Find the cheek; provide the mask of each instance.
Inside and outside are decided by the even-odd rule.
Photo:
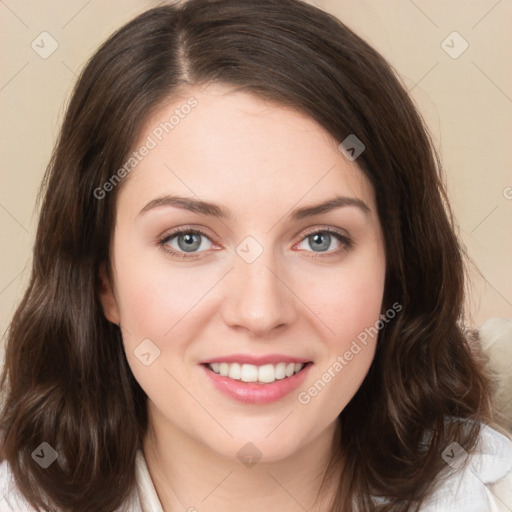
[[[126,330],[138,336],[151,337],[158,339],[164,339],[169,332],[193,310],[194,305],[198,304],[215,282],[216,276],[212,276],[208,270],[197,267],[193,272],[193,279],[190,269],[171,268],[165,258],[161,258],[159,262],[138,261],[134,259],[126,258],[116,262],[117,292],[117,299],[123,324]]]
[[[211,286],[208,278],[205,282],[200,279],[190,279],[190,274],[177,269],[169,271],[169,265],[139,260],[135,257],[122,255],[116,262],[117,299],[120,313],[124,347],[129,365],[135,378],[151,400],[164,410],[187,409],[190,398],[179,383],[187,382],[190,377],[188,365],[179,364],[179,371],[176,371],[176,361],[182,362],[185,358],[189,337],[194,337],[194,326],[198,324],[190,321],[194,315],[194,307]],[[194,412],[194,404],[190,404],[190,409]]]
[[[129,252],[119,244],[118,256],[115,263],[116,273],[116,296],[120,313],[124,346],[128,362],[137,381],[152,399],[159,397],[163,389],[170,393],[166,397],[167,408],[171,402],[175,408],[187,402],[187,395],[166,371],[170,372],[182,382],[189,381],[193,371],[191,366],[183,363],[189,361],[188,351],[192,340],[199,338],[201,331],[204,327],[204,317],[212,312],[207,295],[219,280],[218,272],[208,267],[181,268],[169,264],[165,257],[153,258],[138,258],[135,250]],[[144,358],[146,353],[150,353],[150,364],[146,367]]]
[[[297,401],[326,422],[331,421],[340,413],[360,387],[373,360],[379,331],[379,320],[381,312],[385,278],[385,261],[379,252],[367,258],[355,259],[337,272],[332,272],[323,279],[309,282],[308,304],[328,328],[323,338],[325,351],[324,356],[317,363],[306,388],[302,389]]]
[[[384,289],[385,273],[385,264],[382,258],[376,256],[370,259],[355,260],[342,267],[311,278],[305,283],[300,293],[305,297],[307,303],[328,328],[326,340],[332,350],[341,350],[363,331],[377,322],[381,312]]]

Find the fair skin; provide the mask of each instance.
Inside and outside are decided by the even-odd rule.
[[[309,389],[349,349],[353,340],[366,328],[375,324],[381,312],[385,272],[384,244],[373,188],[356,163],[348,161],[337,148],[338,143],[317,123],[303,114],[224,87],[213,85],[204,90],[195,88],[161,106],[146,123],[137,148],[192,95],[198,104],[144,157],[123,183],[117,198],[116,222],[111,251],[112,283],[106,282],[101,297],[107,319],[121,326],[127,358],[134,376],[148,395],[150,429],[144,440],[144,455],[164,511],[238,511],[285,510],[289,512],[325,510],[329,492],[315,508],[314,500],[330,454],[337,417],[361,385],[373,358],[376,339],[372,340],[306,404],[298,402],[299,392]],[[242,403],[214,388],[201,361],[232,354],[266,355],[281,354],[311,361],[305,381],[294,391],[270,403]],[[234,214],[223,219],[160,202],[144,209],[152,201],[172,194],[214,203]],[[298,219],[291,217],[293,210],[318,204],[339,195],[350,199],[347,205]],[[166,236],[176,227],[202,229],[207,235],[196,235],[197,249],[186,253],[185,236]],[[253,263],[236,253],[241,242],[250,235],[263,250]],[[147,367],[133,351],[147,338],[161,354]],[[261,459],[250,467],[242,464],[236,453],[249,442],[261,452]],[[323,233],[319,239],[307,235],[313,230]],[[343,235],[341,241],[328,232],[333,230]]]

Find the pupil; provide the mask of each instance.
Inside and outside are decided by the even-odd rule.
[[[329,247],[330,236],[325,234],[319,233],[312,235],[312,239],[315,244],[320,244],[316,247],[322,251],[326,251]],[[322,242],[323,239],[323,244]]]
[[[199,235],[190,233],[187,233],[178,238],[178,244],[182,250],[189,252],[197,249],[200,245]]]

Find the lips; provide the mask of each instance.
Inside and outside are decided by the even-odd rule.
[[[210,359],[201,363],[208,378],[215,388],[231,398],[247,404],[265,404],[277,401],[283,398],[301,385],[305,379],[313,363],[309,360],[277,354],[258,357],[240,354],[225,356]]]
[[[229,355],[218,357],[208,359],[200,362],[200,364],[219,363],[225,362],[229,363],[250,364],[260,366],[267,364],[277,364],[281,362],[288,363],[301,363],[305,364],[311,360],[302,358],[280,354],[271,354],[262,356],[258,356],[245,354],[233,354]]]

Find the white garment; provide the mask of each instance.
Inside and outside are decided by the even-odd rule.
[[[456,468],[431,495],[427,502],[421,507],[421,512],[510,512],[512,508],[512,440],[488,426],[483,425],[477,448],[471,455],[465,470]],[[143,452],[139,450],[136,460],[136,485],[130,498],[117,512],[164,512],[155,489],[146,464]],[[4,461],[0,466],[0,512],[35,512],[33,508],[29,508],[15,488],[13,483],[9,465]]]

